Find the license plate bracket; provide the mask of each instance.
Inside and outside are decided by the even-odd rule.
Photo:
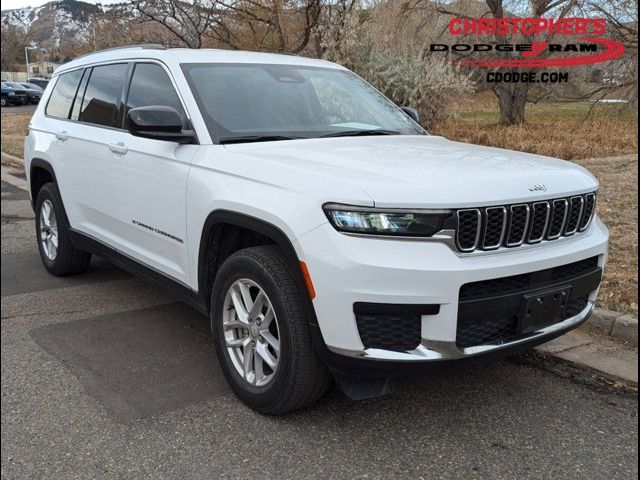
[[[542,327],[563,321],[565,319],[569,300],[571,295],[571,286],[565,286],[540,291],[524,295],[518,317],[518,330],[522,333],[528,333],[536,330]]]

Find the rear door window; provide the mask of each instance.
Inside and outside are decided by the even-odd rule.
[[[83,74],[83,70],[77,70],[59,75],[46,107],[45,111],[46,115],[57,118],[68,119],[79,84]]]
[[[103,126],[120,128],[120,106],[124,81],[127,74],[128,65],[124,63],[120,64],[116,64],[93,67],[88,82],[82,103],[79,115],[79,121]]]

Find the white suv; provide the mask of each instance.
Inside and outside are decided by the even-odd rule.
[[[215,346],[224,374],[239,397],[255,410],[274,415],[309,405],[325,392],[333,376],[350,396],[360,398],[385,392],[389,377],[427,372],[441,366],[484,360],[531,348],[578,326],[593,310],[606,256],[608,232],[595,215],[597,179],[576,164],[534,155],[458,143],[424,132],[414,109],[398,107],[356,75],[339,65],[295,56],[140,46],[99,52],[72,61],[57,70],[32,119],[25,143],[25,162],[34,210],[39,250],[45,267],[55,276],[84,272],[93,253],[163,284],[210,318]]]

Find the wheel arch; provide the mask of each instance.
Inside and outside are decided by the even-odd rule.
[[[49,182],[53,182],[59,190],[59,187],[54,169],[50,162],[36,157],[29,162],[29,188],[32,208],[35,208],[35,204],[39,190],[45,184]]]
[[[277,226],[258,218],[241,213],[227,210],[216,210],[208,215],[204,223],[201,234],[198,256],[198,291],[209,307],[211,288],[219,267],[229,254],[242,248],[258,245],[273,244],[278,246],[282,251],[296,283],[303,297],[312,322],[317,324],[315,313],[300,264],[300,260],[292,242],[284,231]],[[238,232],[255,234],[257,243],[244,246],[242,241],[232,237]],[[229,248],[224,242],[236,242]]]

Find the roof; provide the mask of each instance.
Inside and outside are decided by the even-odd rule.
[[[184,63],[242,63],[279,64],[322,67],[327,68],[343,69],[345,68],[331,62],[292,55],[230,50],[210,49],[167,48],[154,45],[135,45],[137,46],[122,47],[100,51],[79,57],[63,65],[56,70],[56,75],[69,70],[93,64],[120,60],[153,59],[161,61],[169,65],[177,66]]]

